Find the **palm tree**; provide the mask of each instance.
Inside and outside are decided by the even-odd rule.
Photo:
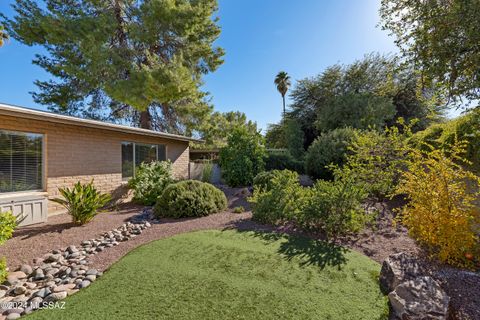
[[[0,26],[0,47],[3,46],[5,40],[7,40],[9,38],[7,34],[5,32],[3,26]]]
[[[282,97],[283,101],[283,114],[285,118],[285,95],[287,92],[291,84],[290,79],[290,77],[286,72],[282,71],[277,74],[275,78],[274,83],[276,86]]]

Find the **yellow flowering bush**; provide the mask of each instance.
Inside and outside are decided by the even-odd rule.
[[[409,159],[407,163],[408,169],[403,174],[396,192],[400,194],[406,194],[409,202],[402,210],[402,220],[409,230],[411,236],[426,247],[432,255],[442,262],[461,267],[472,267],[474,258],[478,259],[479,250],[480,218],[480,210],[474,202],[479,196],[478,186],[480,185],[480,179],[461,165],[466,161],[463,157],[467,143],[454,141],[447,152],[442,149],[432,149],[428,151],[416,149],[411,150]]]

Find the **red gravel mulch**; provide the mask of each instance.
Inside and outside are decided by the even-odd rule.
[[[95,238],[104,233],[120,226],[133,216],[142,212],[143,206],[130,205],[114,212],[101,213],[91,222],[83,226],[77,226],[71,223],[70,215],[65,214],[49,217],[48,223],[18,228],[15,232],[13,237],[0,247],[0,257],[6,257],[9,268],[14,269],[24,263],[33,265],[33,259],[38,258],[55,249],[65,248],[70,245],[80,245],[82,241]],[[228,212],[224,212],[205,217],[193,219],[163,219],[158,223],[152,223],[152,227],[145,230],[140,236],[125,242],[121,242],[118,246],[110,248],[89,258],[93,267],[103,271],[134,248],[154,240],[164,238],[178,234],[196,230],[229,228],[235,221],[251,218],[250,213],[236,214]]]
[[[93,221],[83,226],[79,226],[72,224],[70,215],[62,214],[48,217],[48,222],[24,227],[20,227],[15,230],[13,237],[0,247],[0,257],[6,257],[8,265],[12,269],[24,263],[31,264],[33,259],[41,257],[52,250],[68,246],[73,244],[78,245],[84,240],[96,237],[105,232],[118,227],[124,223],[131,217],[141,212],[143,207],[130,204],[127,204],[117,211],[101,213],[95,217]]]

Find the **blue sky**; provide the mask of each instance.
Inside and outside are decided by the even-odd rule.
[[[216,44],[226,49],[225,62],[216,72],[205,77],[205,88],[210,94],[216,110],[223,111],[239,110],[246,113],[248,118],[256,121],[261,128],[266,128],[267,124],[276,122],[280,119],[282,107],[281,98],[272,82],[277,72],[283,70],[288,72],[293,81],[318,74],[327,66],[337,63],[350,63],[370,52],[391,53],[397,52],[393,39],[385,32],[376,27],[379,20],[378,11],[381,0],[219,0],[219,15],[222,34]],[[45,80],[49,78],[48,74],[30,62],[36,53],[43,52],[42,48],[24,46],[13,40],[0,49],[0,67],[4,76],[0,77],[0,102],[45,109],[34,103],[29,92],[36,90],[33,81],[37,79]],[[11,16],[12,12],[9,6],[14,0],[0,0],[0,12]]]

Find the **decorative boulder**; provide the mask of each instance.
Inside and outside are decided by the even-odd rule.
[[[388,296],[392,309],[394,315],[399,319],[420,320],[428,319],[431,320],[447,320],[448,309],[450,298],[441,287],[438,282],[428,276],[423,276],[412,280],[406,281],[397,286]]]
[[[412,280],[417,277],[425,274],[425,270],[418,262],[415,258],[403,252],[391,255],[383,262],[380,275],[380,285],[382,290],[385,295],[391,292],[401,283],[408,280]]]

